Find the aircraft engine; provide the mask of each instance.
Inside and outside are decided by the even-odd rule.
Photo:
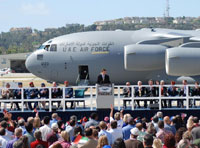
[[[177,47],[175,48],[170,48],[166,50],[165,61],[165,66],[166,72],[168,75],[177,76],[191,76],[200,75],[200,65],[199,67],[200,59],[200,48],[182,47]]]
[[[133,71],[145,71],[156,70],[164,68],[165,64],[165,53],[166,47],[161,45],[142,44],[136,44],[132,45],[128,45],[124,47],[124,66],[126,70]]]

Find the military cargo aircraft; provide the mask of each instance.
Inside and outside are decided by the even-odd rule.
[[[65,80],[69,81],[71,85],[86,85],[95,84],[98,76],[102,68],[107,69],[111,82],[115,84],[125,84],[125,82],[129,81],[134,85],[139,79],[145,83],[150,79],[157,80],[164,80],[168,82],[172,80],[179,81],[183,79],[193,82],[200,79],[200,30],[178,30],[154,28],[145,28],[137,31],[125,31],[121,30],[111,31],[103,31],[83,32],[60,36],[49,40],[41,45],[41,47],[31,54],[26,61],[26,66],[29,71],[35,75],[49,81],[55,81],[62,84]]]

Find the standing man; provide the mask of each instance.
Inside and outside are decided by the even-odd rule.
[[[98,75],[97,84],[110,84],[110,79],[108,74],[107,76],[107,73],[106,69],[103,68],[99,76]]]
[[[15,89],[14,92],[14,98],[17,99],[21,100],[22,98],[23,93],[22,95],[22,89],[23,85],[22,82],[19,82],[18,85],[18,89]],[[20,102],[13,102],[16,104],[17,110],[20,110],[19,104],[18,103]],[[23,105],[23,104],[22,103],[22,105]]]
[[[131,93],[132,89],[131,90],[130,82],[126,82],[126,87],[123,88],[123,96],[129,98],[131,97]],[[126,109],[126,103],[132,101],[130,99],[126,99],[126,101],[124,98],[123,103],[123,105]]]
[[[37,90],[34,86],[34,83],[32,82],[29,83],[30,88],[27,89],[26,92],[27,99],[37,99],[38,97],[38,88]],[[28,106],[30,110],[33,110],[32,105],[31,106],[32,102],[28,102]],[[38,102],[34,102],[34,109],[38,107]]]

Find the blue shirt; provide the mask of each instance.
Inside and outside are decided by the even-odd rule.
[[[100,137],[104,135],[107,137],[109,145],[112,145],[113,144],[112,139],[112,135],[108,132],[105,130],[101,130],[98,135],[98,137]]]
[[[73,96],[73,88],[65,88],[65,97],[68,98],[72,98]]]
[[[50,119],[50,127],[51,127],[53,123],[57,123],[57,120],[56,119],[52,119],[51,121]]]
[[[12,139],[14,140],[9,141],[6,147],[7,148],[13,148],[13,144],[19,139],[17,138]]]
[[[167,124],[165,124],[164,127],[164,129],[171,132],[175,135],[176,134],[176,130],[175,127]]]
[[[130,134],[131,134],[130,130],[136,126],[134,125],[130,125],[130,124],[122,128],[123,139],[126,140],[128,140],[130,138]]]

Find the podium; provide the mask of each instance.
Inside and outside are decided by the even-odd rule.
[[[97,109],[110,109],[110,106],[111,104],[114,105],[114,85],[112,84],[102,84],[104,85],[95,84],[97,85],[96,89],[97,87],[96,91],[97,97],[96,101]]]

